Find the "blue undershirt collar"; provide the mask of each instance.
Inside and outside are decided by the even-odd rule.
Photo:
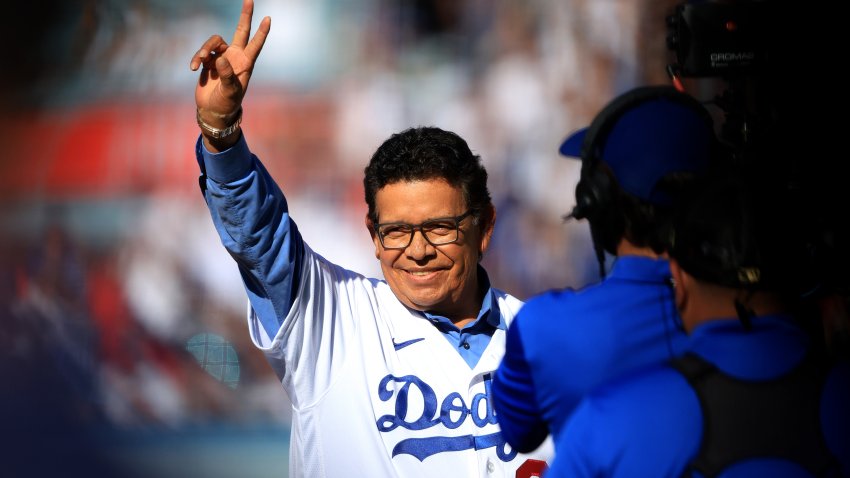
[[[496,329],[506,330],[506,325],[498,307],[498,303],[491,287],[488,275],[482,267],[478,265],[478,280],[486,290],[479,313],[476,320],[459,329],[446,317],[428,312],[423,312],[424,317],[442,332],[444,336],[455,348],[471,368],[475,367],[487,346]]]

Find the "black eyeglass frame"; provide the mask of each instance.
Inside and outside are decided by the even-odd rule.
[[[460,236],[460,224],[465,218],[470,216],[474,213],[474,209],[470,209],[458,216],[430,219],[419,224],[413,225],[402,222],[385,223],[375,224],[373,228],[382,246],[386,250],[402,250],[407,248],[412,243],[415,232],[419,231],[423,238],[434,247],[456,243]],[[427,226],[434,223],[445,223],[449,221],[454,222],[455,236],[453,240],[436,244],[431,241],[426,233]],[[398,226],[410,229],[407,242],[404,246],[395,246],[389,247],[384,244],[384,233],[380,230],[389,226]]]

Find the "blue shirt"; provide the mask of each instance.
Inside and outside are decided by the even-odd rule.
[[[573,477],[679,477],[698,451],[703,431],[701,410],[698,398],[683,376],[666,364],[660,364],[603,386],[581,403],[556,443],[556,458],[546,478]],[[747,332],[737,319],[719,320],[706,323],[695,329],[689,349],[730,376],[743,380],[765,380],[781,376],[796,366],[807,352],[809,337],[786,316],[766,316],[753,319],[751,332]],[[828,448],[844,466],[841,476],[850,476],[850,366],[845,362],[831,372],[821,399],[821,423]],[[754,459],[740,464],[721,476],[730,477],[761,476],[780,477],[802,476],[800,467],[775,459]]]
[[[683,351],[686,340],[675,308],[668,261],[638,256],[622,256],[617,259],[609,275],[602,282],[578,291],[570,290],[551,291],[532,298],[523,307],[508,329],[505,357],[496,372],[493,385],[494,406],[506,441],[521,452],[535,449],[550,432],[555,438],[583,396],[601,384],[634,369],[663,361],[678,355]]]
[[[481,308],[475,320],[460,329],[454,325],[449,318],[423,311],[423,315],[435,325],[455,348],[471,368],[475,367],[488,344],[495,330],[499,329],[503,330],[507,328],[504,318],[500,312],[497,301],[491,288],[489,278],[486,272],[482,267],[478,266],[478,279],[482,285],[486,287],[487,292],[484,297]]]
[[[204,146],[200,137],[195,145],[196,157],[202,172],[200,180],[203,193],[211,213],[214,224],[224,245],[236,260],[250,301],[268,335],[274,337],[292,304],[299,282],[303,241],[295,223],[290,217],[286,200],[282,192],[257,157],[250,152],[243,134],[233,147],[220,153],[211,153]],[[433,321],[472,369],[485,350],[496,328],[504,329],[505,325],[497,306],[486,272],[479,265],[478,278],[487,288],[477,319],[460,330],[444,317],[424,313],[422,318]],[[236,222],[246,214],[263,218],[253,230],[242,227],[237,234],[233,234],[233,224],[229,224],[231,229],[224,228],[227,221]],[[222,214],[218,205],[239,200],[238,214]],[[232,240],[234,235],[249,239],[240,241]]]

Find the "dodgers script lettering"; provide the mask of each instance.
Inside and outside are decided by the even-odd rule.
[[[476,427],[481,428],[497,422],[489,396],[492,379],[488,373],[484,379],[485,392],[476,394],[468,407],[460,393],[452,392],[440,401],[432,387],[413,374],[400,377],[388,375],[381,380],[378,391],[380,400],[387,402],[394,400],[394,414],[381,416],[376,423],[380,432],[389,432],[399,427],[414,431],[424,430],[440,425],[448,429],[457,429],[467,420],[471,420]],[[408,454],[422,460],[437,453],[496,447],[497,456],[503,461],[508,462],[518,454],[506,444],[500,432],[482,435],[438,436],[404,439],[393,448],[393,455]],[[418,392],[424,401],[421,413],[411,412],[409,399],[412,392]]]

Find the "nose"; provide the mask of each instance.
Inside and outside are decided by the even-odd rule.
[[[421,229],[415,229],[413,232],[413,236],[409,245],[406,250],[406,253],[412,258],[416,260],[420,260],[425,257],[434,253],[434,246],[429,243],[425,238]]]

